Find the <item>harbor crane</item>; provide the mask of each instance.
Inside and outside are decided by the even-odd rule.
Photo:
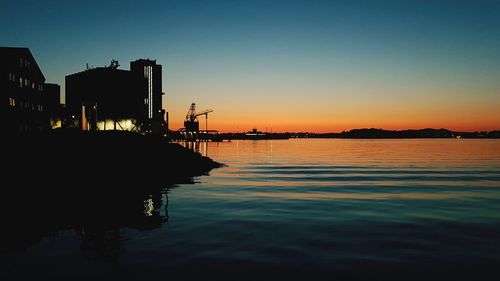
[[[205,115],[205,122],[206,120],[205,132],[208,133],[208,113],[210,113],[214,111],[211,109],[204,110],[200,112],[196,113],[196,107],[195,103],[192,103],[189,109],[184,122],[185,131],[188,132],[199,132],[199,123],[197,117],[203,115]]]

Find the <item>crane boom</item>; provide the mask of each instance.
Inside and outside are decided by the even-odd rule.
[[[213,112],[213,110],[211,109],[207,109],[209,110],[206,110],[196,113],[195,116],[198,116],[207,114],[211,112]]]
[[[184,127],[187,132],[199,132],[199,123],[197,117],[201,115],[205,115],[205,132],[208,133],[208,113],[210,113],[214,111],[215,110],[210,109],[204,110],[200,112],[196,113],[196,104],[192,103],[189,109],[184,122]]]

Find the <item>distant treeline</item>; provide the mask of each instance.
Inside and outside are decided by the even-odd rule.
[[[344,131],[340,133],[293,133],[291,137],[295,137],[302,138],[300,137],[317,138],[342,138],[365,139],[386,139],[409,138],[500,138],[500,131],[464,132],[457,132],[444,129],[433,129],[429,128],[416,130],[388,130],[372,128],[364,128],[362,129],[355,129],[348,131]]]

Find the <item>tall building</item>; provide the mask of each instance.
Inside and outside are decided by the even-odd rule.
[[[1,99],[0,106],[0,114],[5,123],[4,128],[9,132],[29,132],[45,130],[48,126],[48,120],[44,112],[44,86],[45,78],[29,49],[24,48],[0,47],[0,95]]]
[[[156,130],[158,125],[165,123],[165,112],[162,108],[162,95],[164,94],[162,91],[162,66],[156,63],[156,60],[143,59],[139,59],[130,63],[130,68],[131,72],[144,78],[146,82],[146,88],[144,98],[145,111],[146,119],[148,120],[152,130]]]

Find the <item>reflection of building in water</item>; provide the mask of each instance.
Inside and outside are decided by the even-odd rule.
[[[208,156],[208,142],[204,141],[185,141],[181,143],[183,146],[195,152],[199,153],[204,156]]]
[[[78,126],[84,130],[123,130],[162,134],[166,132],[165,112],[162,108],[162,78],[161,65],[156,64],[156,61],[140,59],[130,63],[131,71],[118,69],[118,62],[113,60],[109,67],[103,67],[88,69],[84,71],[66,76],[66,102],[68,112],[76,118],[79,122]]]
[[[150,217],[154,215],[157,215],[164,218],[166,222],[167,220],[168,222],[168,190],[166,190],[166,191],[162,193],[160,198],[149,195],[147,199],[144,200],[144,212],[143,212],[145,216]],[[162,205],[164,210],[164,214],[162,216],[161,213]]]
[[[101,198],[103,204],[95,204],[91,206],[85,206],[86,210],[78,209],[79,213],[83,211],[82,215],[88,218],[88,223],[78,226],[75,230],[81,241],[80,249],[85,257],[91,259],[104,259],[115,258],[123,253],[125,247],[125,243],[128,239],[121,230],[123,227],[145,230],[158,228],[169,220],[168,207],[169,202],[168,195],[168,186],[166,189],[156,188],[150,191],[152,193],[140,195],[136,193],[125,194],[121,193],[109,198]],[[100,209],[97,213],[95,208]]]

